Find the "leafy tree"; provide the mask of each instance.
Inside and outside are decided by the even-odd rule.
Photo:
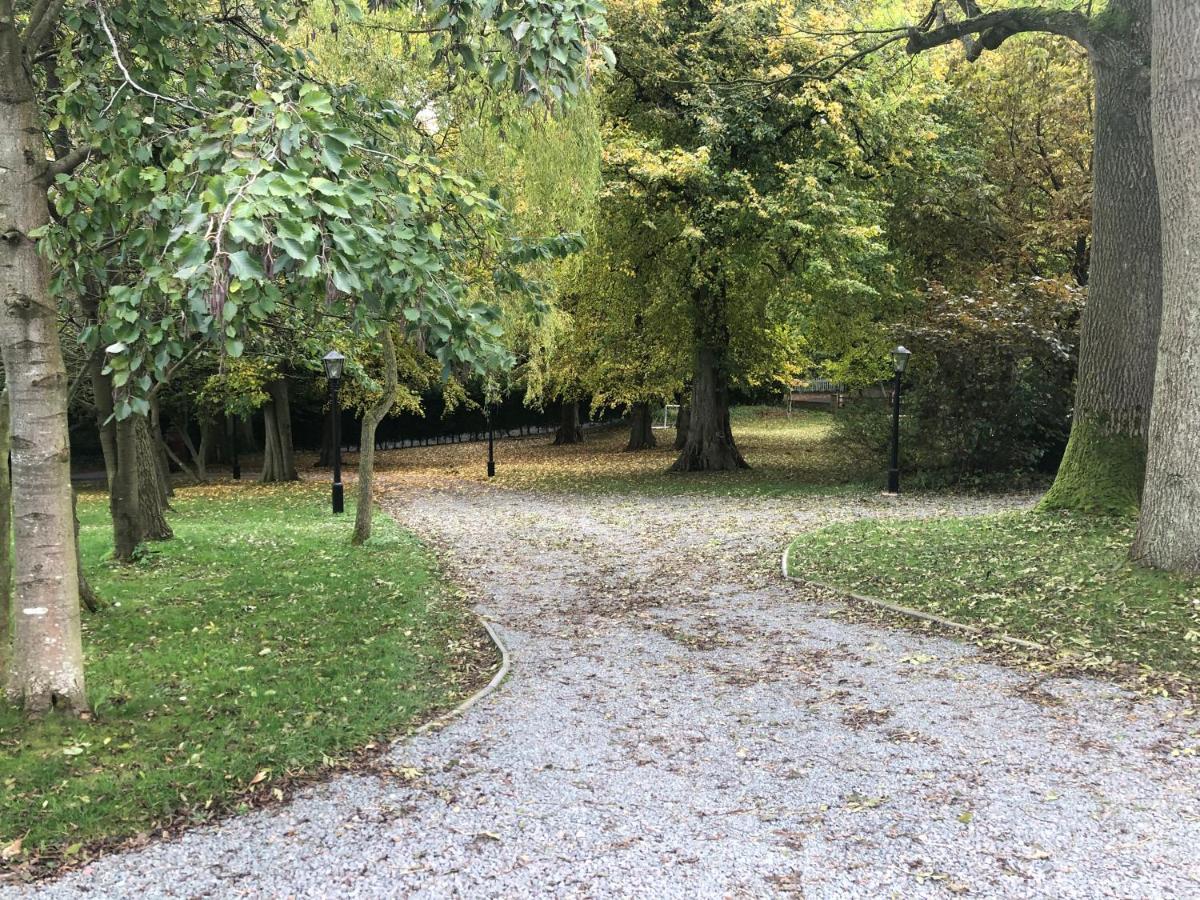
[[[655,6],[631,4],[613,12],[618,77],[610,92],[606,157],[606,201],[639,208],[625,217],[638,228],[624,243],[637,249],[624,265],[680,299],[690,338],[691,391],[688,435],[674,467],[678,471],[735,469],[746,466],[729,429],[729,389],[734,380],[778,371],[779,323],[826,320],[851,318],[874,302],[889,275],[881,226],[882,203],[868,187],[873,170],[858,137],[873,127],[871,96],[860,102],[858,76],[848,72],[826,82],[792,77],[810,67],[822,54],[818,42],[784,38],[797,8],[785,2],[734,3],[669,1]]]
[[[1095,148],[1093,160],[1093,236],[1088,280],[1089,298],[1083,321],[1072,435],[1054,485],[1043,501],[1043,507],[1126,513],[1138,506],[1143,478],[1162,299],[1161,244],[1157,186],[1150,125],[1149,33],[1151,0],[1114,0],[1081,9],[1077,4],[1006,4],[985,13],[974,0],[960,0],[955,4],[937,2],[917,26],[898,29],[892,40],[904,40],[910,54],[961,41],[972,60],[1023,33],[1050,33],[1071,39],[1088,54],[1095,88]]]
[[[81,296],[98,283],[101,303],[88,347],[105,350],[118,422],[150,412],[151,391],[189,351],[206,342],[234,358],[242,354],[246,337],[282,308],[322,309],[369,334],[396,314],[422,334],[443,365],[482,363],[499,334],[493,309],[470,293],[467,267],[487,266],[501,291],[521,286],[515,267],[529,251],[502,240],[504,211],[492,197],[431,155],[410,108],[376,103],[359,91],[314,83],[307,52],[290,42],[304,6],[277,0],[252,0],[219,9],[167,0],[45,2],[0,4],[0,119],[5,241],[0,347],[11,393],[15,578],[14,666],[7,693],[31,712],[86,710],[68,460],[65,369],[57,335],[55,295]],[[448,0],[431,6],[433,51],[441,70],[452,80],[484,76],[514,88],[528,103],[557,102],[582,88],[596,51],[603,10],[588,0],[564,0],[533,11],[520,4]],[[351,3],[342,5],[350,18],[362,15]],[[47,259],[59,264],[52,284]]]

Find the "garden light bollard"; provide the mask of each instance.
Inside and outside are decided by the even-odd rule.
[[[341,478],[341,450],[339,388],[344,366],[345,357],[336,351],[330,351],[322,360],[329,386],[332,422],[333,464],[332,507],[333,514],[340,514],[344,512],[344,496]]]
[[[900,490],[899,455],[899,443],[900,437],[899,422],[901,399],[902,376],[907,366],[911,352],[902,346],[897,346],[891,353],[893,359],[894,371],[891,454],[890,467],[888,472],[887,493],[892,494],[899,494]]]

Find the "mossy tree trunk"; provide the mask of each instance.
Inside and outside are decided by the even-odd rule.
[[[560,445],[580,443],[584,440],[580,419],[578,400],[567,400],[563,399],[561,407],[560,418],[560,424],[555,434],[554,445]]]
[[[1145,466],[1146,444],[1154,391],[1155,365],[1162,301],[1162,258],[1159,198],[1150,116],[1150,77],[1143,61],[1148,59],[1149,3],[1145,0],[1113,0],[1113,12],[1126,16],[1128,53],[1091,53],[1096,92],[1093,209],[1093,245],[1088,285],[1088,301],[1082,321],[1074,419],[1069,442],[1053,486],[1042,501],[1042,508],[1125,514],[1136,512],[1140,502]]]
[[[1144,472],[1146,440],[1151,410],[1162,299],[1160,222],[1150,117],[1149,42],[1152,0],[1111,0],[1103,11],[1091,16],[1080,10],[1029,5],[979,12],[965,20],[947,23],[944,18],[931,18],[929,30],[913,29],[906,48],[910,54],[963,40],[969,60],[999,47],[1014,35],[1031,32],[1055,33],[1075,41],[1088,53],[1095,84],[1092,244],[1088,276],[1089,297],[1082,324],[1074,419],[1071,435],[1055,483],[1042,502],[1042,508],[1128,514],[1138,508]]]
[[[657,444],[652,425],[652,415],[649,403],[639,402],[632,405],[630,412],[630,436],[625,451],[637,451],[654,448]]]
[[[352,542],[355,546],[369,540],[372,531],[373,499],[373,469],[375,450],[375,434],[378,425],[388,413],[394,404],[398,382],[397,363],[395,349],[389,326],[385,325],[381,332],[380,341],[384,371],[384,379],[381,398],[365,412],[362,419],[359,455],[358,490],[355,524]]]
[[[1161,187],[1164,276],[1162,332],[1159,345],[1157,376],[1150,430],[1144,502],[1132,554],[1136,560],[1157,568],[1200,575],[1200,251],[1196,250],[1200,235],[1200,6],[1193,0],[1157,0],[1153,29],[1153,116],[1156,160]]]

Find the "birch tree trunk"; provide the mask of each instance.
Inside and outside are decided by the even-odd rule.
[[[352,540],[353,545],[362,544],[370,538],[372,528],[373,502],[373,468],[375,448],[375,434],[378,425],[391,409],[394,403],[398,382],[397,364],[394,343],[389,326],[385,325],[380,336],[384,371],[383,395],[362,417],[359,457],[358,490],[355,524]]]
[[[1163,313],[1143,506],[1132,557],[1153,567],[1200,574],[1200,5],[1193,0],[1156,0],[1154,20],[1152,98],[1155,155],[1161,189],[1163,252]]]
[[[78,572],[73,524],[67,410],[68,381],[59,343],[55,301],[50,297],[47,270],[29,233],[48,223],[46,150],[33,87],[10,4],[0,5],[0,304],[0,348],[10,396],[15,614],[12,675],[6,688],[11,700],[34,715],[53,709],[77,713],[87,711],[80,624]]]

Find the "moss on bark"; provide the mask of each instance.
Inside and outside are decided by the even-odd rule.
[[[1069,510],[1091,514],[1110,515],[1135,515],[1139,509],[1145,471],[1146,451],[1144,439],[1137,433],[1111,433],[1095,420],[1077,420],[1072,428],[1068,444],[1054,483],[1038,505],[1040,510]]]

